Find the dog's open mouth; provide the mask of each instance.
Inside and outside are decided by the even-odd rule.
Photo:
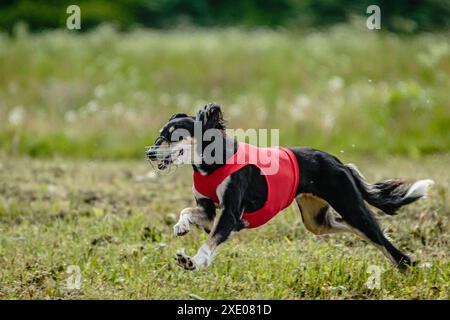
[[[156,157],[151,159],[149,157],[148,159],[151,165],[155,167],[157,170],[161,171],[165,170],[174,164],[177,164],[184,154],[184,150],[183,149],[180,149],[176,150],[172,150],[164,152],[159,153]]]

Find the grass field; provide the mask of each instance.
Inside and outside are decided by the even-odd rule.
[[[402,274],[392,267],[377,249],[352,235],[315,236],[304,229],[297,208],[291,207],[261,228],[242,231],[221,247],[210,269],[191,272],[176,266],[175,251],[184,246],[192,255],[206,238],[204,231],[196,230],[179,239],[172,234],[172,227],[181,209],[192,204],[190,168],[180,168],[171,175],[160,177],[153,175],[145,161],[86,161],[14,159],[1,159],[0,167],[0,298],[26,299],[33,298],[118,298],[183,299],[200,298],[227,299],[239,298],[272,299],[326,298],[339,299],[351,298],[364,299],[449,299],[450,267],[449,245],[450,175],[448,168],[450,155],[426,157],[419,162],[409,161],[403,158],[363,159],[356,162],[371,181],[390,177],[431,178],[437,181],[428,198],[401,210],[398,216],[379,218],[395,243],[421,262],[420,266]],[[371,264],[382,268],[380,289],[368,289],[365,283],[369,277],[367,269]],[[71,275],[67,272],[70,265],[79,266],[82,278],[80,289],[68,289],[67,282]]]
[[[18,26],[13,36],[0,33],[0,299],[68,298],[266,298],[281,299],[316,298],[449,299],[450,267],[449,253],[450,181],[450,51],[449,32],[404,37],[384,32],[368,31],[362,20],[350,24],[304,33],[287,31],[225,29],[117,32],[107,25],[86,33],[72,33],[60,30],[31,34]],[[153,142],[162,124],[175,112],[193,113],[209,101],[220,102],[231,128],[280,128],[280,144],[311,146],[334,153],[344,160],[357,163],[370,180],[398,177],[413,179],[430,178],[437,181],[429,197],[402,210],[397,217],[379,217],[396,244],[423,263],[403,275],[397,272],[376,249],[351,235],[315,236],[305,231],[296,208],[291,208],[264,227],[239,233],[221,248],[210,269],[193,272],[182,271],[175,263],[175,251],[183,246],[191,256],[207,237],[199,230],[180,239],[172,236],[172,227],[180,210],[192,203],[190,168],[178,169],[173,175],[157,177],[144,160],[144,147]],[[370,264],[383,268],[380,289],[367,289]],[[72,289],[66,285],[74,279],[71,265],[81,271],[81,289]]]

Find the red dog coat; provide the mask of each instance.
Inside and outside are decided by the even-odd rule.
[[[203,175],[198,172],[194,172],[193,177],[196,191],[207,198],[211,199],[215,204],[219,204],[219,199],[217,193],[217,189],[221,182],[226,178],[243,167],[249,165],[254,165],[259,168],[266,179],[267,185],[267,200],[263,207],[256,211],[249,213],[245,212],[242,217],[248,224],[248,228],[254,228],[264,224],[292,203],[295,197],[299,181],[299,170],[298,163],[295,156],[292,151],[282,147],[268,148],[260,148],[244,143],[239,143],[237,152],[222,166],[211,173],[207,175]]]

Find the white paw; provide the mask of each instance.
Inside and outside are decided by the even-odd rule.
[[[196,268],[196,266],[192,258],[186,255],[185,252],[184,248],[181,249],[176,252],[176,254],[177,264],[187,270],[195,270]]]
[[[180,221],[173,226],[173,230],[175,235],[178,236],[182,236],[188,233],[190,230],[189,222],[185,220]]]

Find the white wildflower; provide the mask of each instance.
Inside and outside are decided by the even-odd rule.
[[[304,118],[304,113],[303,108],[302,108],[297,105],[293,104],[294,105],[291,105],[289,109],[289,113],[292,119],[296,120],[300,120]]]
[[[70,110],[66,112],[64,116],[66,122],[72,123],[76,121],[77,117],[77,115],[75,111],[74,110]]]
[[[334,77],[328,81],[328,85],[329,89],[331,92],[335,92],[343,88],[344,84],[344,80],[340,77],[336,76]]]
[[[229,113],[230,117],[237,117],[241,115],[242,111],[242,107],[238,104],[232,104],[229,108]]]
[[[25,116],[25,112],[23,108],[24,107],[20,105],[15,107],[9,112],[8,118],[8,122],[13,125],[16,126],[20,125],[23,121]]]
[[[104,86],[100,85],[98,85],[94,90],[94,94],[96,98],[100,98],[104,96],[105,92],[105,90]]]
[[[94,113],[98,111],[99,110],[99,106],[97,102],[94,100],[90,100],[92,101],[89,101],[86,107],[88,112],[90,113]]]
[[[330,130],[334,127],[335,123],[335,115],[330,112],[329,112],[322,117],[323,121],[323,125],[326,130]]]
[[[296,95],[295,101],[295,105],[303,109],[306,108],[310,107],[311,103],[311,102],[310,98],[306,95],[305,94],[301,94],[297,96]]]

